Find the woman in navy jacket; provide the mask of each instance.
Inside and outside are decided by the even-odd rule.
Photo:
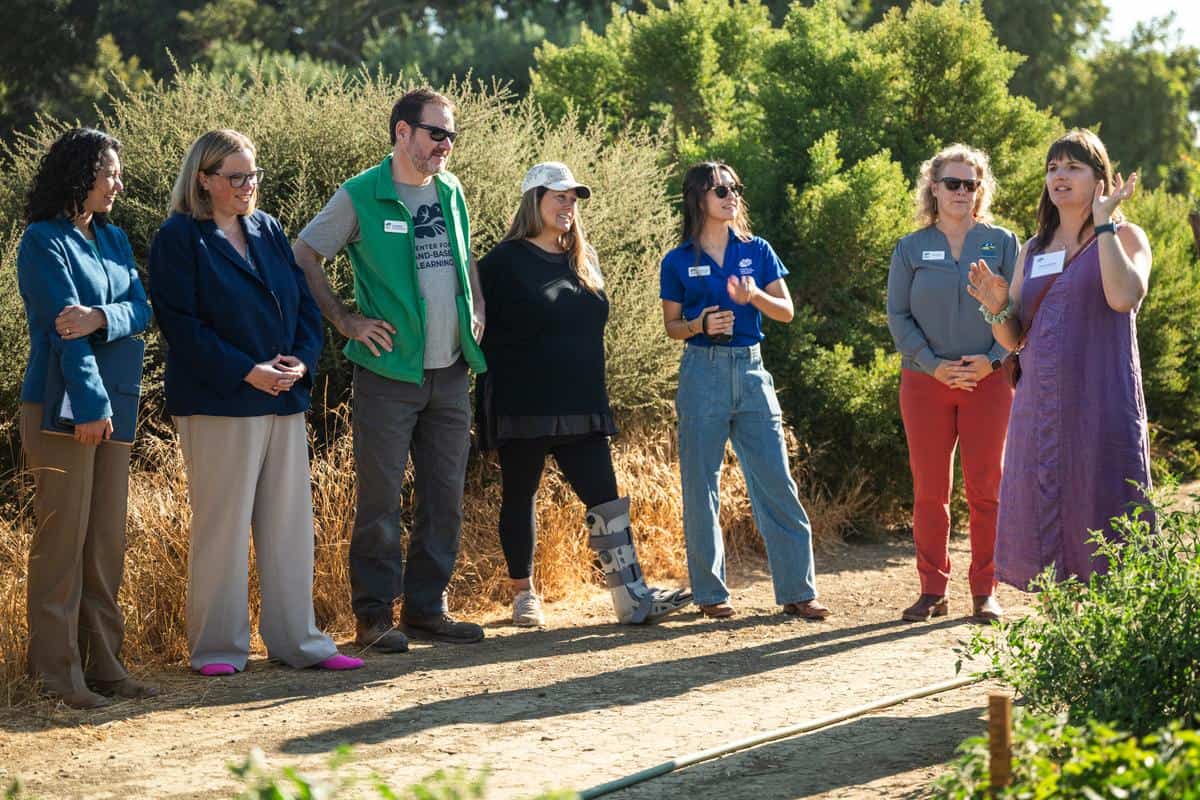
[[[124,624],[117,600],[123,567],[130,447],[109,441],[112,433],[112,406],[97,367],[92,345],[143,332],[151,314],[126,235],[106,218],[122,188],[119,141],[95,129],[66,130],[43,157],[28,196],[25,216],[28,223],[17,254],[18,281],[29,324],[30,352],[21,393],[21,438],[27,464],[36,481],[34,505],[38,525],[31,544],[27,589],[27,610],[30,641],[27,667],[44,692],[80,709],[108,705],[107,695],[126,698],[154,696],[157,690],[130,678],[119,658]],[[75,421],[74,438],[41,432],[48,370],[61,369]]]
[[[278,220],[255,208],[256,191],[263,172],[256,167],[252,141],[233,130],[216,130],[199,137],[186,155],[172,194],[172,215],[157,232],[150,254],[151,298],[167,345],[166,404],[177,426],[187,470],[193,518],[190,541],[187,623],[192,668],[207,676],[229,674],[244,668],[249,651],[248,578],[249,535],[253,531],[262,598],[260,630],[270,656],[298,668],[355,669],[363,662],[338,654],[332,641],[316,628],[312,602],[314,532],[304,411],[309,408],[313,373],[322,344],[321,317]]]

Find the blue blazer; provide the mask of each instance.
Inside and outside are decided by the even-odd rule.
[[[59,360],[76,422],[89,422],[112,417],[112,409],[92,352],[92,341],[110,341],[145,331],[152,313],[137,271],[132,251],[125,233],[115,225],[97,222],[93,227],[99,262],[89,242],[70,220],[60,218],[32,223],[26,229],[20,243],[17,258],[18,284],[29,325],[30,351],[21,392],[22,402],[43,403],[48,364],[53,357]],[[103,310],[108,325],[86,338],[63,340],[55,331],[54,318],[68,305],[83,305]]]
[[[295,414],[309,409],[312,381],[323,342],[322,318],[278,220],[261,211],[239,218],[254,264],[247,263],[212,220],[201,220],[176,212],[161,226],[152,243],[149,262],[151,300],[167,347],[165,387],[167,412],[174,416],[205,415],[240,417]],[[282,354],[298,357],[307,367],[307,375],[290,390],[273,397],[243,381],[254,365]]]

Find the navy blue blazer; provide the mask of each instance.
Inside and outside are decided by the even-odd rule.
[[[173,416],[205,415],[240,417],[295,414],[309,409],[312,382],[323,341],[322,318],[278,220],[260,210],[239,219],[254,265],[246,262],[212,220],[201,220],[176,212],[161,226],[152,243],[149,262],[151,301],[167,347],[165,387],[167,412]],[[257,389],[243,380],[255,365],[279,355],[294,355],[307,365],[306,376],[276,397]]]
[[[18,285],[29,323],[30,351],[21,391],[22,402],[43,403],[49,359],[58,358],[75,420],[84,423],[112,417],[112,409],[92,352],[92,341],[110,341],[142,332],[148,325],[151,313],[128,240],[121,228],[111,224],[93,224],[99,260],[88,241],[69,219],[60,218],[31,223],[22,236],[17,257]],[[67,305],[79,305],[102,309],[108,324],[88,337],[64,341],[55,331],[55,318]]]

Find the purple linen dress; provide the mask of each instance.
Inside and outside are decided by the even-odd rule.
[[[1148,432],[1136,334],[1136,312],[1121,313],[1111,309],[1104,298],[1097,244],[1094,240],[1071,262],[1046,294],[1021,356],[1022,374],[1012,406],[1000,493],[996,549],[997,579],[1023,590],[1047,565],[1054,565],[1058,581],[1074,574],[1085,582],[1092,573],[1107,571],[1106,559],[1093,557],[1094,544],[1087,542],[1089,530],[1103,530],[1112,537],[1110,519],[1146,502],[1142,491],[1127,482],[1150,486]],[[1030,279],[1033,252],[1026,258],[1020,304],[1023,327],[1031,324],[1027,315],[1051,275]]]

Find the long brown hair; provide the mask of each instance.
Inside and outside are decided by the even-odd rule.
[[[727,171],[735,184],[741,184],[740,179],[734,169],[725,163],[717,161],[709,161],[695,164],[688,169],[683,180],[683,213],[680,244],[685,244],[691,241],[698,261],[701,251],[699,237],[705,222],[704,199],[707,192],[717,184],[720,170]],[[745,198],[741,197],[738,207],[738,211],[730,226],[736,236],[743,241],[748,241],[752,236],[751,225]]]
[[[598,296],[603,289],[604,284],[596,252],[588,243],[577,205],[571,229],[558,237],[558,244],[567,254],[572,269],[583,286]],[[541,199],[547,192],[546,187],[534,187],[525,192],[510,226],[502,241],[522,240],[539,236],[544,228],[539,208]]]
[[[1054,161],[1065,158],[1090,166],[1097,180],[1101,181],[1103,194],[1111,193],[1114,185],[1112,166],[1104,144],[1097,135],[1087,129],[1073,129],[1054,142],[1049,149],[1045,161],[1046,168]],[[1058,210],[1051,200],[1049,189],[1044,182],[1042,195],[1037,210],[1037,230],[1034,249],[1039,252],[1049,244],[1061,222]],[[1089,209],[1087,220],[1079,233],[1078,241],[1083,242],[1084,233],[1094,224],[1092,213]],[[1113,222],[1123,221],[1123,215],[1118,208],[1112,215]]]

